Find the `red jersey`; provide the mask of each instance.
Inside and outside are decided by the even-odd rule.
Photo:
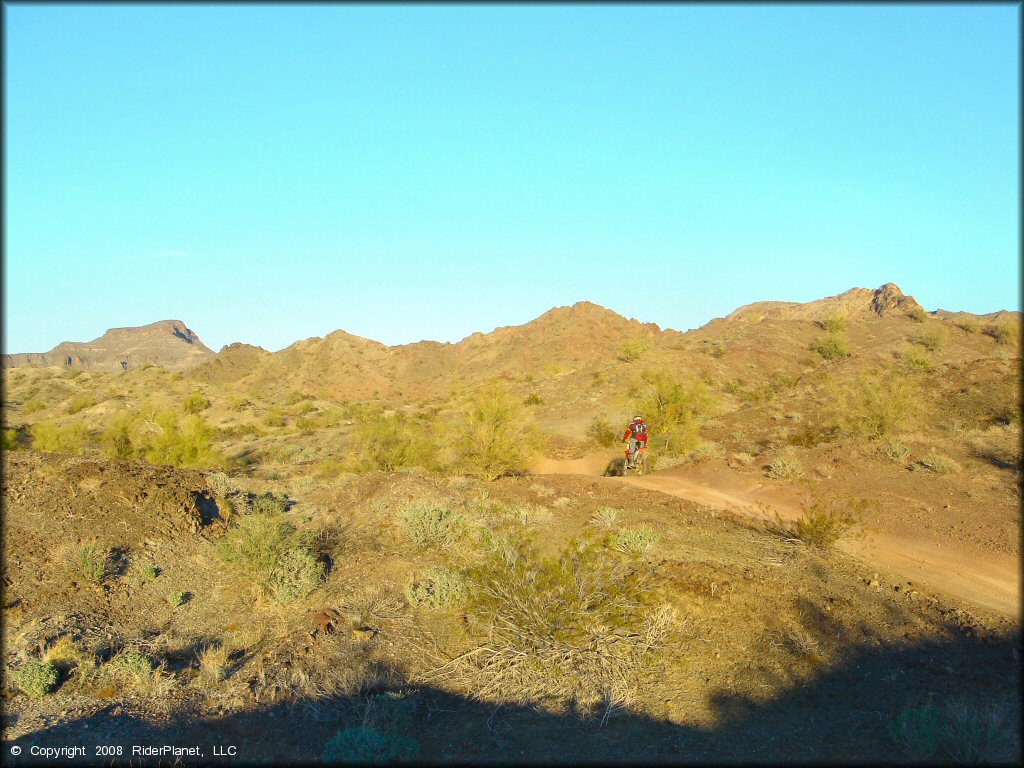
[[[645,445],[648,439],[647,430],[647,426],[643,420],[634,420],[627,425],[626,433],[624,433],[623,440],[627,440],[632,438]]]

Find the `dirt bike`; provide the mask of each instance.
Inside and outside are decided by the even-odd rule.
[[[627,476],[631,472],[639,476],[647,474],[648,449],[646,445],[631,440],[628,446],[622,472],[623,476]]]

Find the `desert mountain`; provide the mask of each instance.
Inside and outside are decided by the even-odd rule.
[[[212,357],[215,353],[203,344],[197,335],[180,320],[166,320],[139,327],[111,328],[100,337],[89,342],[62,342],[46,353],[28,353],[4,354],[4,368],[60,366],[86,370],[118,370],[134,368],[148,362],[171,370],[180,370]]]

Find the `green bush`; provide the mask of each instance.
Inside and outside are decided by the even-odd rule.
[[[977,333],[979,329],[979,324],[974,319],[966,319],[957,323],[956,324],[958,328],[969,334]]]
[[[276,494],[268,492],[260,495],[252,502],[252,513],[259,515],[279,516],[286,512],[288,507],[288,498],[283,494]]]
[[[108,457],[118,459],[129,459],[135,454],[135,444],[140,441],[137,437],[134,441],[132,436],[138,432],[138,418],[136,414],[129,413],[119,415],[103,434],[102,439],[104,446],[104,452]]]
[[[31,697],[38,698],[50,693],[57,685],[59,678],[58,670],[53,663],[28,661],[12,675],[17,687]]]
[[[464,600],[467,594],[466,580],[463,574],[441,567],[433,567],[426,570],[421,577],[412,581],[406,585],[405,592],[410,604],[416,606],[423,606],[430,609],[439,609],[451,607],[459,604]]]
[[[88,583],[100,584],[107,574],[109,559],[109,551],[95,543],[87,543],[80,546],[73,551],[72,558],[73,567],[77,575]]]
[[[983,329],[984,334],[994,339],[997,344],[1005,345],[1010,343],[1016,335],[1016,328],[1008,323],[988,324]]]
[[[801,505],[801,514],[795,521],[786,522],[776,513],[770,530],[790,540],[800,542],[809,547],[821,550],[828,550],[845,533],[860,522],[868,505],[867,500],[862,499],[856,502],[840,499],[823,499],[815,495]]]
[[[842,428],[852,434],[874,439],[891,435],[908,426],[917,412],[919,394],[913,382],[900,373],[894,372],[880,376],[865,371],[854,381],[834,393],[837,410],[836,416]]]
[[[930,351],[936,351],[942,348],[946,339],[946,333],[945,329],[939,326],[933,326],[912,337],[911,341],[925,348]]]
[[[17,430],[13,429],[4,429],[2,435],[2,451],[10,451],[18,449]]]
[[[605,448],[610,447],[616,443],[620,436],[608,421],[599,416],[595,416],[588,427],[587,434],[590,439],[597,444]]]
[[[182,409],[186,414],[195,415],[209,408],[211,404],[210,400],[201,392],[197,391],[186,397],[182,404]]]
[[[266,586],[280,559],[288,549],[294,528],[278,514],[249,514],[241,517],[236,525],[230,528],[215,549],[221,561],[239,576],[247,580],[257,589]]]
[[[394,471],[410,467],[418,466],[430,469],[437,465],[436,452],[431,433],[431,422],[429,417],[423,417],[417,420],[400,413],[386,415],[381,406],[371,406],[356,411],[355,418],[356,423],[352,438],[352,448],[348,463],[354,471]]]
[[[421,752],[421,747],[417,741],[405,735],[385,733],[371,727],[354,727],[338,730],[325,747],[323,757],[324,763],[361,764],[385,764],[416,761]]]
[[[455,468],[467,474],[481,476],[487,480],[493,480],[503,475],[521,472],[526,467],[539,436],[520,403],[512,397],[499,381],[480,388],[474,397],[463,418],[454,428]]]
[[[927,313],[922,307],[916,307],[907,314],[914,322],[920,323],[924,323],[927,318]]]
[[[25,402],[23,408],[25,414],[29,415],[43,410],[48,406],[40,400],[33,399]]]
[[[837,334],[845,330],[847,326],[847,318],[840,313],[834,312],[825,317],[824,319],[818,322],[818,326],[832,334]]]
[[[933,366],[932,361],[924,351],[911,347],[900,353],[900,358],[904,366],[909,370],[926,372],[932,370]]]
[[[87,394],[83,394],[74,397],[69,400],[66,406],[66,412],[71,415],[76,414],[97,404],[97,400],[93,395]]]
[[[646,339],[625,339],[618,344],[617,349],[617,356],[620,361],[631,363],[639,359],[650,347],[650,342]]]
[[[199,417],[194,415],[186,417],[183,424],[173,412],[165,412],[157,416],[155,422],[159,432],[146,449],[146,456],[152,463],[176,466],[209,467],[223,466],[225,461],[224,457],[215,452],[211,445],[216,431]]]
[[[152,565],[145,565],[140,569],[143,576],[148,579],[156,579],[159,575],[159,569]]]
[[[810,344],[810,350],[815,351],[826,360],[834,360],[851,355],[851,349],[843,337],[838,333],[830,333],[827,337],[817,339]]]
[[[185,593],[180,591],[175,591],[168,594],[167,601],[172,607],[178,607],[185,603]]]
[[[325,575],[325,565],[314,553],[303,547],[291,547],[280,557],[269,577],[269,586],[274,600],[280,603],[286,603],[305,598],[323,582]]]
[[[142,684],[149,680],[154,669],[154,664],[150,658],[140,651],[129,649],[122,652],[115,656],[108,665],[107,671],[122,679],[127,679],[137,684]]]
[[[401,512],[399,518],[409,539],[420,547],[438,547],[449,550],[466,534],[467,522],[464,516],[447,508],[426,502],[407,505]]]
[[[32,446],[35,450],[50,452],[77,452],[84,446],[87,436],[87,431],[83,424],[75,423],[62,428],[51,422],[39,422],[30,427],[29,432],[33,439]]]
[[[699,433],[699,427],[714,408],[717,401],[705,384],[699,381],[684,383],[673,380],[671,376],[663,371],[648,375],[648,383],[641,396],[640,407],[649,431],[649,446],[654,453],[662,452],[669,454],[681,455],[699,446],[702,442]]]
[[[541,397],[535,393],[531,393],[523,401],[525,405],[529,406],[542,405],[543,401]]]

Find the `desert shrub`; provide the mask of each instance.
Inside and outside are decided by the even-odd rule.
[[[285,495],[268,492],[260,495],[253,500],[251,510],[253,514],[273,516],[279,516],[286,512],[288,508],[288,499]]]
[[[817,325],[831,334],[837,334],[846,330],[847,324],[847,318],[842,314],[838,312],[831,313],[822,320],[817,322]]]
[[[209,408],[211,404],[209,399],[200,391],[196,391],[185,398],[182,404],[182,409],[186,414],[195,415]]]
[[[915,347],[911,347],[898,354],[904,366],[911,371],[929,371],[933,369],[933,364],[931,360],[925,352]]]
[[[109,551],[95,542],[83,544],[72,551],[72,565],[75,573],[86,582],[97,584],[101,583],[107,574],[109,559]]]
[[[59,678],[59,674],[55,664],[48,662],[29,661],[22,665],[12,676],[19,689],[31,697],[38,698],[50,693],[57,685]]]
[[[263,422],[264,425],[270,428],[279,428],[284,427],[286,422],[284,414],[279,408],[272,408],[264,415]]]
[[[808,423],[803,423],[785,438],[788,445],[811,448],[819,444],[829,442],[835,438],[836,429],[833,427],[826,427],[819,425]]]
[[[927,318],[927,312],[919,306],[908,312],[908,316],[915,322],[920,323],[924,323]]]
[[[614,524],[619,514],[620,510],[607,507],[602,507],[595,512],[590,519],[590,523],[595,526],[610,529]]]
[[[608,545],[614,550],[628,554],[643,554],[650,550],[660,539],[660,534],[649,529],[641,527],[624,529],[608,537]]]
[[[327,763],[356,764],[360,763],[375,764],[385,764],[416,761],[421,752],[421,747],[415,739],[401,734],[385,733],[370,727],[361,726],[338,730],[326,745],[323,754],[323,761]]]
[[[430,609],[438,609],[451,607],[460,603],[465,599],[467,592],[466,580],[463,574],[443,567],[433,567],[426,570],[421,577],[410,582],[406,587],[405,593],[410,604],[417,606],[423,606]]]
[[[117,416],[108,428],[104,432],[101,439],[104,447],[104,454],[111,458],[122,459],[130,459],[136,451],[136,444],[141,442],[137,436],[134,440],[132,435],[137,435],[139,427],[137,414],[131,413],[125,413]]]
[[[650,347],[650,342],[646,339],[625,339],[620,342],[617,347],[617,356],[619,360],[628,363],[636,362]]]
[[[184,592],[180,591],[172,591],[167,596],[167,603],[173,607],[181,606],[186,601],[186,596]]]
[[[506,474],[520,472],[526,465],[538,440],[536,429],[526,415],[521,404],[511,396],[499,381],[480,388],[461,420],[455,427],[455,467],[467,474],[478,475],[489,481]]]
[[[151,564],[148,564],[141,567],[140,571],[143,576],[148,579],[156,579],[159,575],[159,569]]]
[[[961,471],[961,467],[955,460],[933,451],[915,463],[911,468],[916,471],[928,471],[937,474],[957,473]]]
[[[911,341],[931,351],[937,351],[944,345],[946,338],[946,334],[945,329],[940,326],[933,326],[912,337]]]
[[[809,349],[818,353],[822,357],[827,360],[834,360],[851,355],[851,349],[845,339],[838,333],[831,333],[825,337],[814,340],[810,345]]]
[[[530,406],[539,405],[543,403],[542,398],[535,393],[531,393],[523,401],[525,405]]]
[[[39,422],[30,427],[29,432],[33,439],[32,446],[35,450],[50,452],[76,452],[82,448],[87,438],[87,429],[80,423],[68,425],[62,428],[51,422]]]
[[[217,498],[225,498],[230,494],[236,491],[235,484],[228,475],[222,472],[214,472],[206,475],[206,480],[207,486]]]
[[[901,374],[893,372],[881,377],[864,372],[853,382],[835,392],[835,400],[837,404],[837,417],[842,428],[852,434],[874,439],[891,435],[908,426],[918,409],[918,393],[911,381]]]
[[[425,676],[429,679],[445,679],[465,688],[476,699],[533,703],[547,699],[567,703],[571,701],[586,715],[612,694],[620,699],[633,691],[673,629],[676,614],[666,606],[652,606],[650,593],[645,587],[641,573],[620,560],[608,557],[601,547],[573,542],[559,558],[541,558],[531,551],[509,565],[490,560],[470,573],[472,587],[465,607],[469,632],[480,639],[480,645]]]
[[[218,558],[235,574],[248,583],[258,596],[269,592],[275,601],[284,602],[306,596],[323,581],[324,566],[314,553],[309,543],[281,513],[272,511],[250,513],[241,517],[237,525],[231,526],[215,549]]]
[[[17,449],[18,445],[17,434],[17,430],[13,429],[4,429],[2,433],[2,451],[11,451]]]
[[[968,334],[973,334],[978,332],[979,328],[978,322],[972,319],[966,319],[956,323],[956,326]]]
[[[804,476],[805,472],[803,465],[796,457],[790,454],[780,454],[773,458],[770,463],[767,472],[768,476],[780,480],[787,480],[799,478]]]
[[[251,400],[243,396],[233,396],[228,402],[228,408],[234,412],[240,412],[252,406]]]
[[[911,452],[908,446],[901,442],[896,440],[884,440],[879,442],[878,446],[878,450],[883,456],[891,461],[898,463],[903,463],[909,456]]]
[[[984,334],[994,339],[997,344],[1009,344],[1014,338],[1016,334],[1016,328],[1008,323],[995,323],[986,325],[983,329]]]
[[[828,550],[845,533],[860,522],[864,512],[868,507],[868,501],[864,499],[854,501],[847,499],[824,499],[816,495],[802,502],[800,515],[795,521],[783,521],[776,512],[773,520],[768,522],[770,531],[787,539],[820,550]]]
[[[273,598],[276,602],[286,603],[305,598],[323,582],[325,575],[325,565],[315,554],[305,547],[298,546],[287,549],[278,560],[270,575],[268,584]]]
[[[1017,750],[1014,736],[1018,725],[1003,706],[995,702],[979,706],[957,697],[941,707],[932,704],[905,707],[889,725],[890,736],[903,755],[915,761],[927,760],[932,758],[959,763],[984,763],[1013,762]]]
[[[73,415],[93,406],[98,402],[93,395],[87,394],[82,394],[74,397],[69,400],[66,406],[66,413]]]
[[[36,399],[32,399],[25,402],[23,407],[24,413],[28,415],[36,413],[45,409],[46,405],[41,401]]]
[[[140,682],[146,681],[154,670],[154,665],[151,659],[139,650],[128,649],[115,656],[108,664],[108,671],[118,676]]]
[[[412,419],[401,413],[387,415],[381,406],[370,406],[357,411],[352,440],[353,447],[347,464],[355,471],[392,471],[415,466],[431,468],[438,464],[435,458],[436,450],[431,437],[429,419]]]
[[[177,415],[172,412],[165,412],[156,417],[155,423],[158,433],[146,447],[146,456],[153,463],[174,466],[186,466],[205,467],[222,466],[226,460],[212,449],[212,441],[216,431],[198,416],[192,415],[185,418],[184,423],[179,422]]]
[[[603,447],[610,447],[617,442],[619,435],[607,420],[599,416],[595,416],[592,420],[587,431],[587,436],[595,443]]]
[[[224,680],[228,672],[229,653],[226,647],[220,644],[211,644],[204,647],[198,654],[197,659],[198,663],[199,679],[203,683],[212,685]]]
[[[466,534],[467,522],[463,515],[445,507],[427,502],[408,505],[402,509],[399,518],[409,539],[415,544],[422,547],[437,547],[448,550]]]
[[[684,454],[701,444],[699,427],[716,406],[716,400],[706,385],[700,381],[684,383],[673,380],[667,373],[658,372],[648,376],[648,384],[644,390],[640,402],[640,407],[649,429],[649,445],[653,453]]]

